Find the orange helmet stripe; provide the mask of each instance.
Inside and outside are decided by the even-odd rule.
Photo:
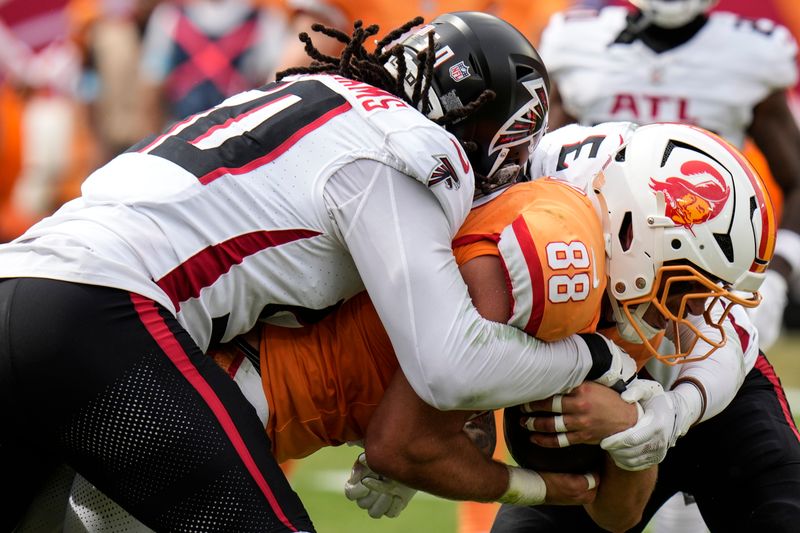
[[[765,271],[773,255],[775,245],[777,226],[775,211],[770,198],[766,192],[766,186],[760,176],[746,158],[726,141],[715,134],[709,132],[711,136],[731,154],[743,168],[756,194],[756,200],[761,216],[762,225],[758,248],[758,254],[749,271],[759,273]]]

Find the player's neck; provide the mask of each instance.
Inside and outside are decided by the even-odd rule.
[[[632,12],[628,17],[628,23],[626,28],[620,35],[615,42],[620,43],[631,43],[637,39],[657,53],[665,52],[686,43],[696,35],[708,21],[707,15],[701,14],[685,25],[675,28],[665,28],[651,24],[642,26],[643,22],[641,12]]]

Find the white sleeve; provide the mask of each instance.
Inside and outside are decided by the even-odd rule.
[[[720,413],[734,398],[743,382],[746,375],[754,366],[758,353],[758,336],[742,306],[735,306],[723,325],[727,339],[726,344],[704,360],[681,365],[675,384],[690,381],[696,385],[704,397],[705,408],[700,421],[706,420]],[[718,338],[716,331],[707,326],[701,317],[691,317],[696,326],[711,338]],[[699,340],[695,350],[706,350],[709,345]],[[720,311],[718,305],[712,312],[712,316],[718,316]]]
[[[412,387],[423,400],[439,409],[494,409],[552,395],[579,385],[593,365],[586,343],[577,336],[555,343],[541,342],[513,327],[483,319],[473,306],[452,254],[451,241],[457,228],[451,227],[438,201],[427,187],[412,178],[376,161],[360,160],[346,166],[333,175],[325,186],[326,206],[339,231],[393,344],[399,363]]]

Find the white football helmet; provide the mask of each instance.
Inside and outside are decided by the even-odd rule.
[[[709,10],[717,4],[719,0],[630,0],[631,4],[637,7],[645,16],[649,21],[658,26],[666,28],[674,28],[679,27],[693,20],[696,16]]]
[[[773,254],[776,231],[775,215],[767,192],[760,178],[743,156],[732,146],[714,134],[693,126],[674,124],[654,124],[639,127],[609,162],[597,182],[608,216],[604,223],[608,262],[608,292],[622,338],[644,343],[651,354],[670,364],[702,359],[724,344],[726,339],[722,323],[734,303],[753,308],[761,301],[757,291],[765,276],[764,272]],[[673,330],[666,330],[676,346],[674,354],[659,354],[649,341],[658,330],[643,320],[643,315],[653,305],[660,312],[665,326],[671,322]],[[698,300],[704,301],[703,314],[706,323],[714,329],[716,339],[704,334],[685,317],[690,308],[697,312]],[[699,338],[711,345],[706,353],[693,355],[692,351]],[[695,334],[687,344],[684,325]],[[683,347],[678,327],[685,333]]]

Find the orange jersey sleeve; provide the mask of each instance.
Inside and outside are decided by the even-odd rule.
[[[368,423],[398,365],[390,341],[366,293],[362,293],[345,303],[334,313],[312,327],[300,328],[263,327],[260,351],[262,380],[270,411],[267,427],[277,461],[304,457],[325,446],[334,446],[363,438]]]
[[[601,224],[589,199],[580,191],[565,183],[548,178],[515,185],[494,200],[472,211],[452,243],[457,263],[462,264],[481,255],[501,256],[506,266],[514,302],[511,323],[540,339],[550,341],[561,339],[573,333],[592,331],[597,323],[606,280],[605,269],[605,255]],[[514,242],[504,245],[502,239]],[[515,316],[521,317],[519,322],[514,322]]]

